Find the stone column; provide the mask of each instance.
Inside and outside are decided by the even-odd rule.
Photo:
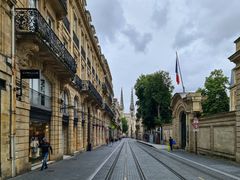
[[[74,137],[73,139],[74,128],[73,130],[74,126],[74,113],[73,109],[69,109],[69,117],[68,132],[68,144],[67,142],[68,146],[68,154],[73,154],[74,152],[74,145],[73,141]]]
[[[87,113],[85,112],[83,112],[84,114],[83,113],[84,119],[82,126],[83,132],[82,130],[83,136],[82,140],[83,138],[83,149],[84,147],[86,151],[87,147],[87,139],[88,129],[87,131],[88,125],[87,127],[88,122],[87,117]]]
[[[82,131],[81,127],[82,129],[82,124],[81,113],[78,112],[78,116],[77,129],[77,150],[78,152],[81,148],[82,140]]]
[[[60,91],[59,86],[58,84],[54,84],[56,85],[52,87],[52,115],[50,125],[50,142],[53,149],[53,154],[49,156],[51,160],[61,159],[63,155],[62,138],[62,113],[60,112],[59,93]]]

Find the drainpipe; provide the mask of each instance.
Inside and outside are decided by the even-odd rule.
[[[12,114],[14,111],[13,112],[14,107],[12,101],[13,103],[14,97],[14,86],[15,68],[15,5],[13,4],[11,8],[12,22],[12,42],[11,40],[12,48],[12,75],[10,87],[10,142],[11,152],[10,156],[12,169],[12,177],[15,177],[16,175],[16,165],[15,148],[15,136],[13,127],[13,118]]]

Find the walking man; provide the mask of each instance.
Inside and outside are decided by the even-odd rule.
[[[39,147],[41,148],[42,152],[42,156],[43,160],[42,164],[41,171],[44,169],[47,169],[48,168],[47,163],[49,152],[49,148],[51,151],[51,155],[53,151],[52,152],[52,148],[49,142],[46,141],[48,140],[44,137],[42,142]]]

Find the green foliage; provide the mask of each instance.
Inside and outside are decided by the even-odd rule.
[[[210,114],[215,114],[221,112],[225,112],[229,111],[229,98],[227,95],[227,87],[229,84],[228,78],[225,76],[224,75],[222,70],[213,70],[208,78],[207,76],[206,78],[204,86],[204,88],[199,90],[204,98],[202,105],[203,111],[203,112],[205,115]]]
[[[173,88],[171,80],[169,76],[169,73],[164,71],[160,71],[155,73],[147,75],[142,75],[138,78],[136,83],[135,86],[135,91],[137,98],[138,96],[137,107],[138,107],[136,116],[143,119],[143,123],[148,129],[152,129],[156,127],[157,126],[170,122],[171,118],[170,102],[171,102]]]
[[[124,117],[121,118],[122,126],[122,132],[125,133],[129,130],[128,129],[127,119]]]

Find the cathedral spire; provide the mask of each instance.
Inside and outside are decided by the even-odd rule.
[[[124,107],[123,96],[123,91],[121,87],[121,91],[120,104],[120,110],[123,111],[124,111]]]
[[[134,106],[133,91],[133,88],[131,91],[131,101],[130,108],[130,112],[133,112],[133,114],[135,109]]]

